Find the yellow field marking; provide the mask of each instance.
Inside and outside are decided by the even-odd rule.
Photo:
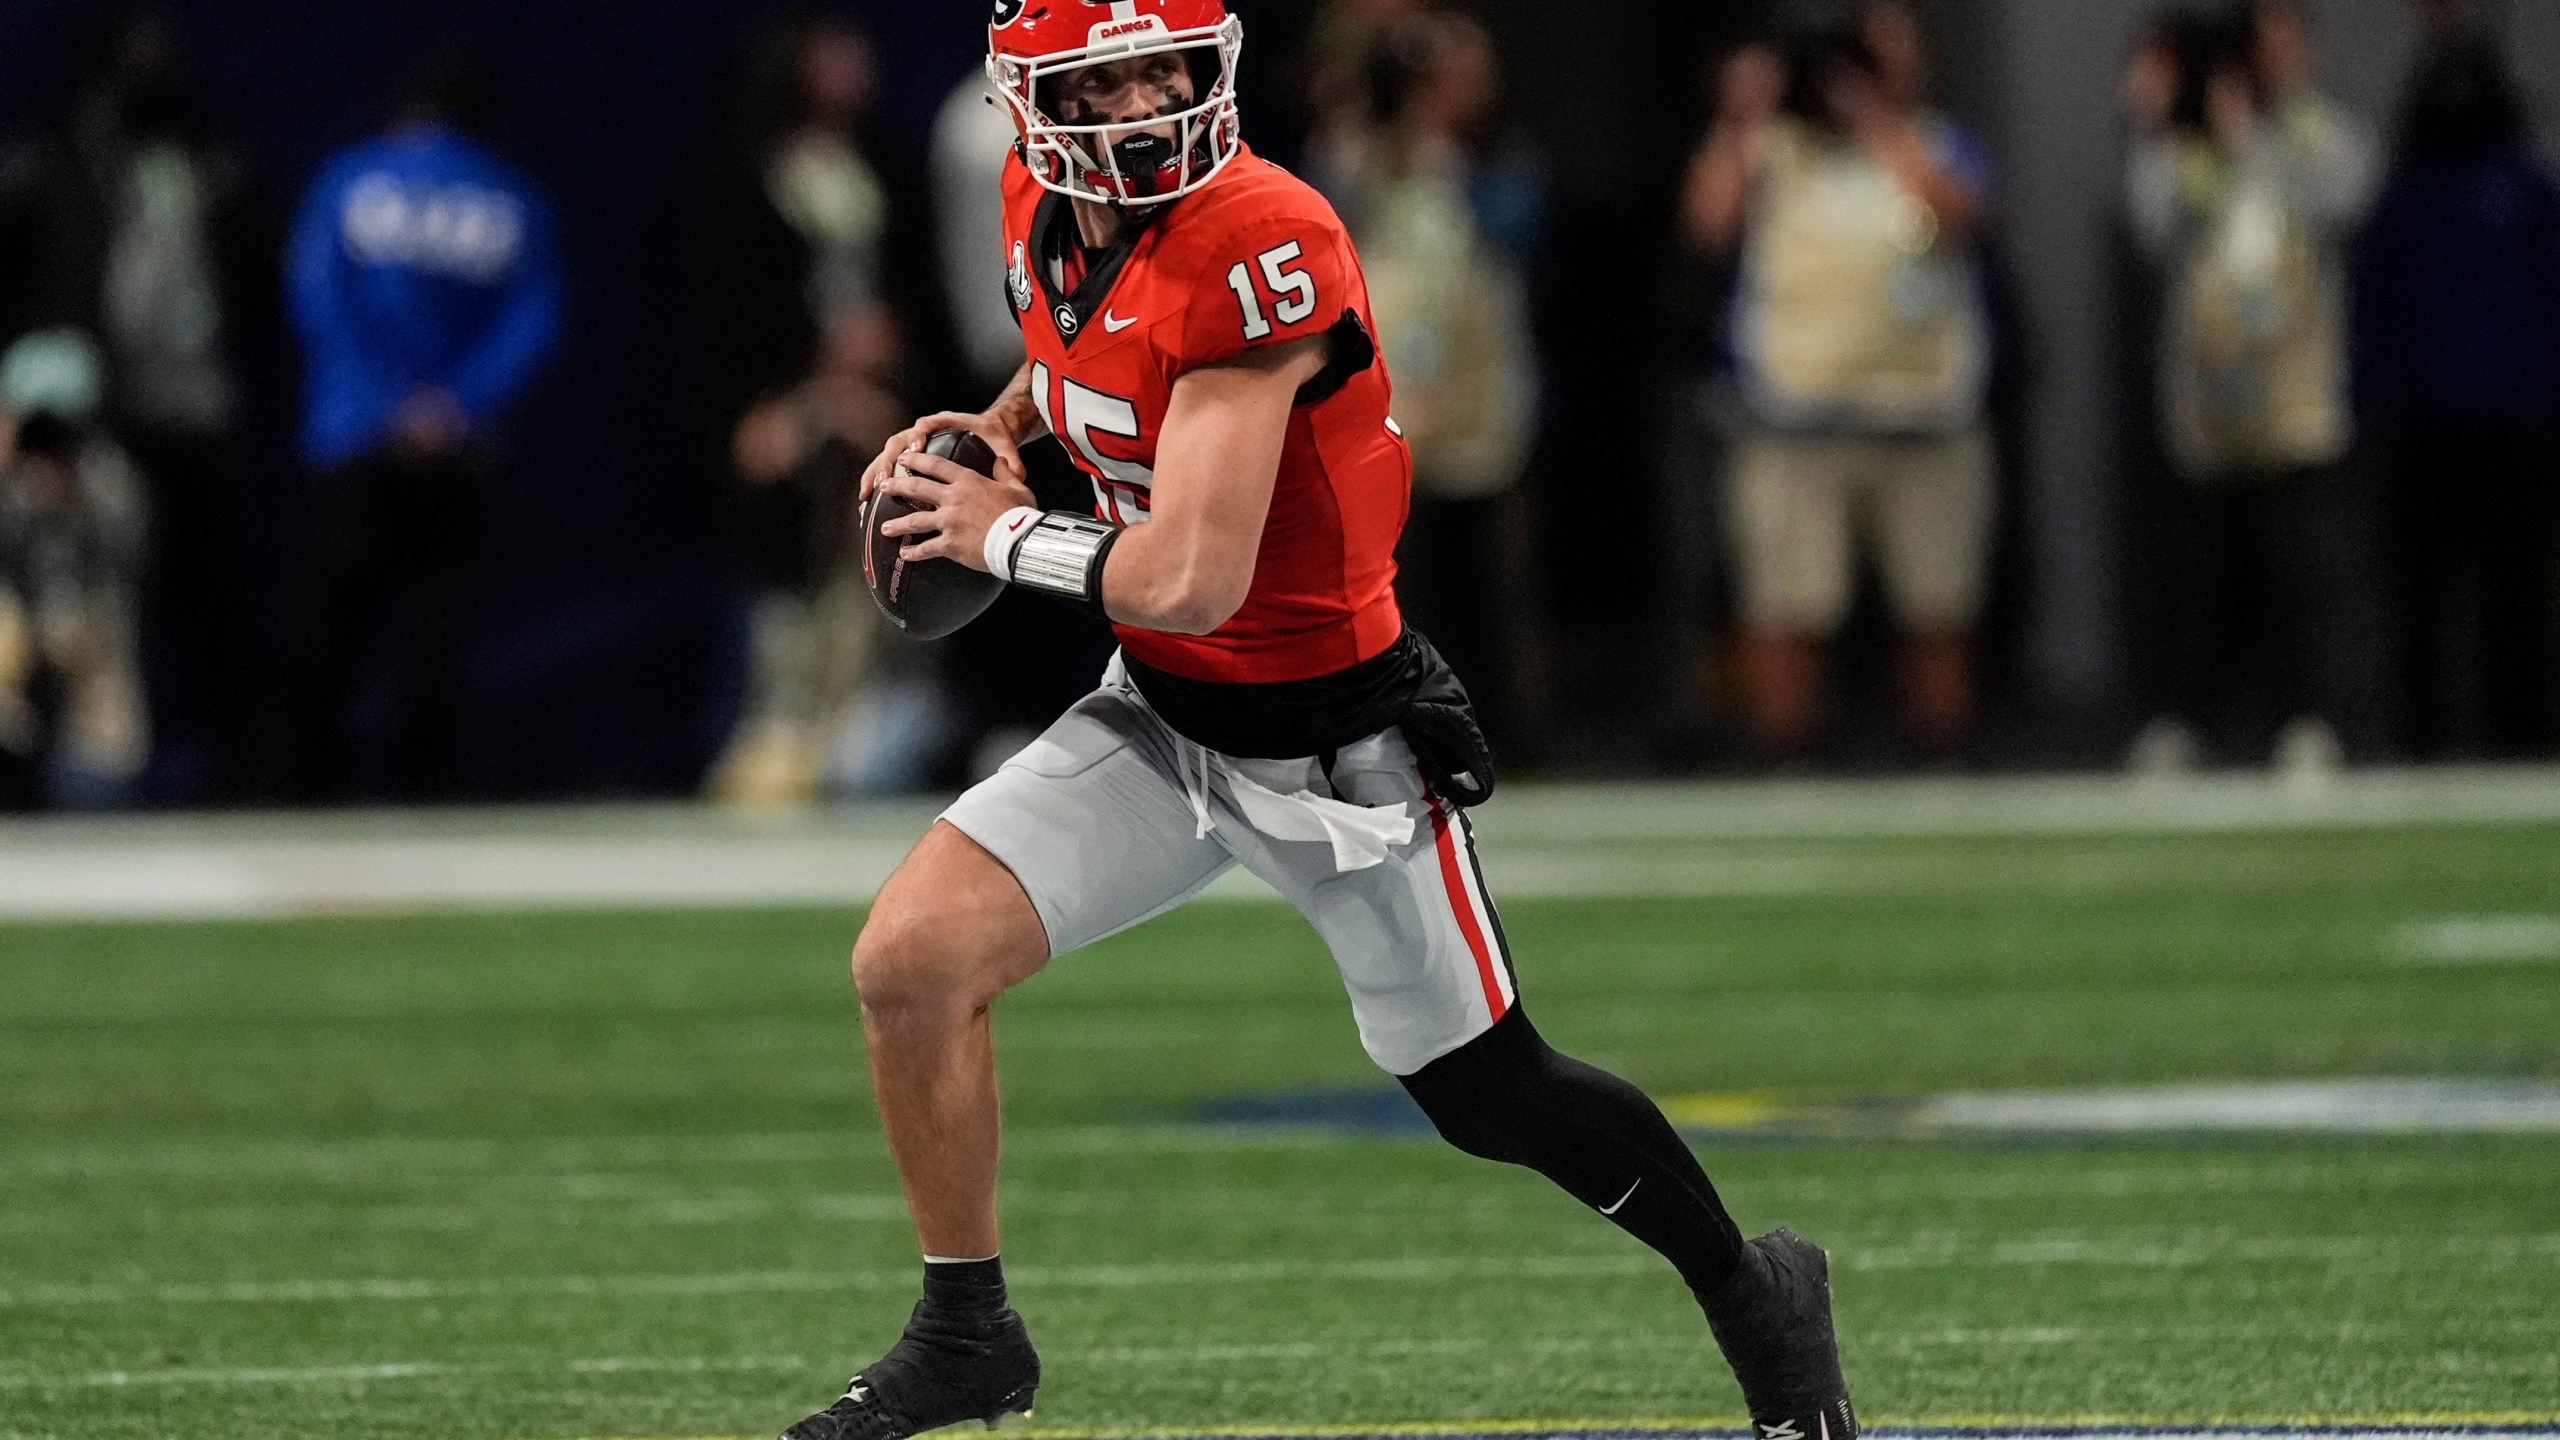
[[[1754,1129],[1774,1124],[1790,1113],[1782,1098],[1765,1091],[1696,1094],[1665,1097],[1658,1102],[1663,1112],[1677,1126],[1725,1130]]]

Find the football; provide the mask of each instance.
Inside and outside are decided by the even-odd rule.
[[[906,560],[899,553],[904,536],[883,536],[880,528],[888,521],[921,508],[906,499],[876,490],[864,509],[864,574],[870,591],[884,613],[913,639],[934,640],[950,635],[985,611],[1003,588],[1002,580],[949,558]],[[954,429],[935,432],[923,447],[927,454],[945,458],[982,474],[993,474],[994,453],[982,439],[968,431]]]

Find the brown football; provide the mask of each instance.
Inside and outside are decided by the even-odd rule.
[[[898,555],[904,537],[882,535],[882,524],[920,508],[910,501],[877,490],[864,509],[864,572],[868,586],[883,612],[912,638],[929,641],[950,635],[985,611],[1003,589],[1003,581],[948,557],[906,561]],[[957,429],[934,432],[923,447],[926,454],[942,457],[983,474],[993,475],[994,457],[991,448],[974,433]]]

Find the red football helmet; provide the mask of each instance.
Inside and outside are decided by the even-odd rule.
[[[1234,88],[1242,25],[1219,0],[996,0],[990,31],[989,77],[1015,118],[1029,170],[1042,186],[1077,198],[1121,206],[1152,205],[1175,199],[1205,185],[1241,148]],[[1194,101],[1186,108],[1133,124],[1062,123],[1057,81],[1084,66],[1155,54],[1178,54],[1190,68]],[[1171,125],[1171,139],[1153,133]]]

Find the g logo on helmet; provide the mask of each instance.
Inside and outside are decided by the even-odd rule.
[[[991,22],[992,28],[1002,28],[1013,23],[1022,13],[1028,0],[995,0]]]

